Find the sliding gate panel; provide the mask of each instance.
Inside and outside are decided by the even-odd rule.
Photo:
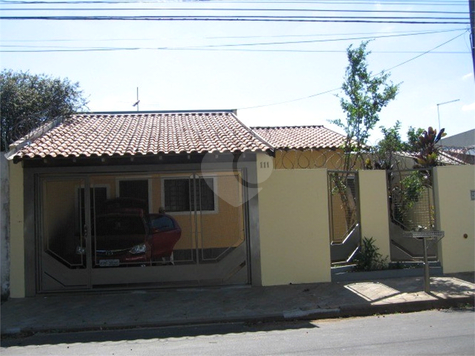
[[[79,179],[51,179],[42,181],[40,194],[41,198],[39,213],[40,218],[39,239],[40,262],[39,287],[40,291],[58,290],[67,288],[72,289],[88,288],[90,284],[90,276],[87,267],[86,255],[81,255],[76,253],[77,248],[85,249],[85,228],[84,213],[81,221],[81,202],[78,196],[79,189],[84,189],[85,180]]]
[[[198,232],[197,230],[198,262],[202,265],[222,266],[216,272],[209,268],[210,278],[224,281],[228,283],[248,283],[247,248],[244,219],[243,186],[240,175],[221,173],[210,177],[198,176],[194,183],[201,188],[197,190],[204,199],[198,200],[199,204],[196,212]],[[202,193],[211,187],[214,193],[214,208],[212,212],[204,210],[207,208],[211,210],[212,204],[206,200],[206,194]]]
[[[433,170],[430,168],[393,171],[388,172],[388,201],[390,212],[390,249],[392,261],[403,261],[422,260],[424,256],[424,251],[422,242],[417,239],[409,238],[404,234],[409,231],[430,231],[435,229],[436,225],[437,207],[435,201],[433,186]],[[437,243],[430,243],[427,248],[428,258],[433,261],[439,261]]]
[[[345,171],[328,171],[329,193],[330,219],[330,242],[331,260],[332,264],[342,264],[351,262],[359,248],[361,239],[361,233],[359,211],[358,177],[357,172]]]
[[[68,290],[117,289],[156,286],[246,284],[250,282],[245,214],[246,190],[243,186],[240,172],[214,172],[209,175],[199,175],[195,173],[154,173],[148,175],[150,197],[144,206],[138,199],[125,198],[115,199],[118,195],[117,181],[124,178],[123,174],[119,177],[112,175],[93,175],[82,178],[50,178],[40,179],[39,220],[39,271],[38,276],[40,292]]]

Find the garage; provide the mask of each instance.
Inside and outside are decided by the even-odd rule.
[[[25,248],[25,295],[30,296],[42,293],[168,287],[260,284],[257,186],[251,182],[257,182],[256,153],[271,149],[265,142],[257,137],[230,112],[184,113],[168,112],[141,114],[84,114],[62,121],[18,145],[10,158],[15,163],[21,162],[24,184]]]

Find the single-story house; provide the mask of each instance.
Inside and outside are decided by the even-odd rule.
[[[344,137],[321,126],[271,127],[249,128],[239,120],[234,110],[215,111],[179,111],[84,113],[58,120],[38,129],[12,145],[7,157],[10,162],[10,289],[12,297],[25,297],[48,293],[205,285],[269,285],[331,281],[328,170],[338,168],[339,150]],[[360,213],[364,235],[377,235],[382,253],[389,251],[389,234],[385,171],[373,171],[362,174],[359,180],[361,203]],[[154,253],[162,247],[159,240],[173,230],[180,235],[167,253]],[[119,200],[131,205],[111,209]],[[451,270],[467,270],[466,265],[455,265]],[[472,233],[462,244],[473,244]],[[165,224],[158,222],[162,216],[168,217]],[[446,174],[439,180],[445,188]],[[462,182],[464,187],[471,184],[469,178]],[[470,262],[471,255],[462,260]],[[456,209],[447,209],[448,215]]]
[[[258,182],[263,171],[272,172],[275,145],[283,148],[286,134],[293,143],[289,148],[313,148],[321,136],[327,142],[341,141],[341,136],[320,126],[292,128],[249,128],[238,119],[235,111],[171,111],[165,112],[88,113],[64,118],[40,128],[12,145],[8,157],[19,169],[11,175],[24,183],[23,197],[24,211],[23,270],[25,295],[29,296],[45,292],[145,287],[149,286],[237,284],[261,284],[259,241]],[[175,219],[181,230],[181,235],[168,258],[129,260],[110,259],[100,255],[99,244],[100,225],[109,224],[103,219],[105,203],[115,198],[132,198],[144,201],[146,214],[156,214],[163,210]],[[101,233],[112,234],[113,227],[107,225],[110,231]],[[122,215],[122,226],[127,218]],[[256,164],[259,155],[261,163]]]

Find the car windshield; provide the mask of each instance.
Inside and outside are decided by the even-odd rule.
[[[162,231],[165,230],[169,230],[174,228],[174,224],[172,220],[169,217],[165,216],[158,216],[160,217],[156,217],[152,218],[151,222],[152,228],[157,229]]]
[[[101,216],[96,219],[96,224],[95,245],[97,250],[115,250],[128,249],[145,241],[146,237],[146,229],[143,218],[137,215],[112,215],[110,216]]]
[[[112,216],[107,216],[99,217],[96,222],[97,235],[102,235],[117,236],[134,234],[145,235],[146,233],[145,226],[143,220],[140,216],[114,215]]]

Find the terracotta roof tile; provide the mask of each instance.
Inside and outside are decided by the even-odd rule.
[[[271,127],[250,127],[265,140],[271,144],[276,149],[294,149],[327,148],[338,148],[343,144],[344,136],[320,125],[316,125],[312,126],[293,126]]]
[[[210,111],[208,112],[177,112],[84,114],[77,114],[61,122],[56,126],[49,128],[35,139],[24,138],[25,145],[10,157],[19,159],[27,157],[69,157],[90,156],[135,155],[185,153],[263,151],[267,151],[273,148],[245,125],[240,122],[232,111]]]

